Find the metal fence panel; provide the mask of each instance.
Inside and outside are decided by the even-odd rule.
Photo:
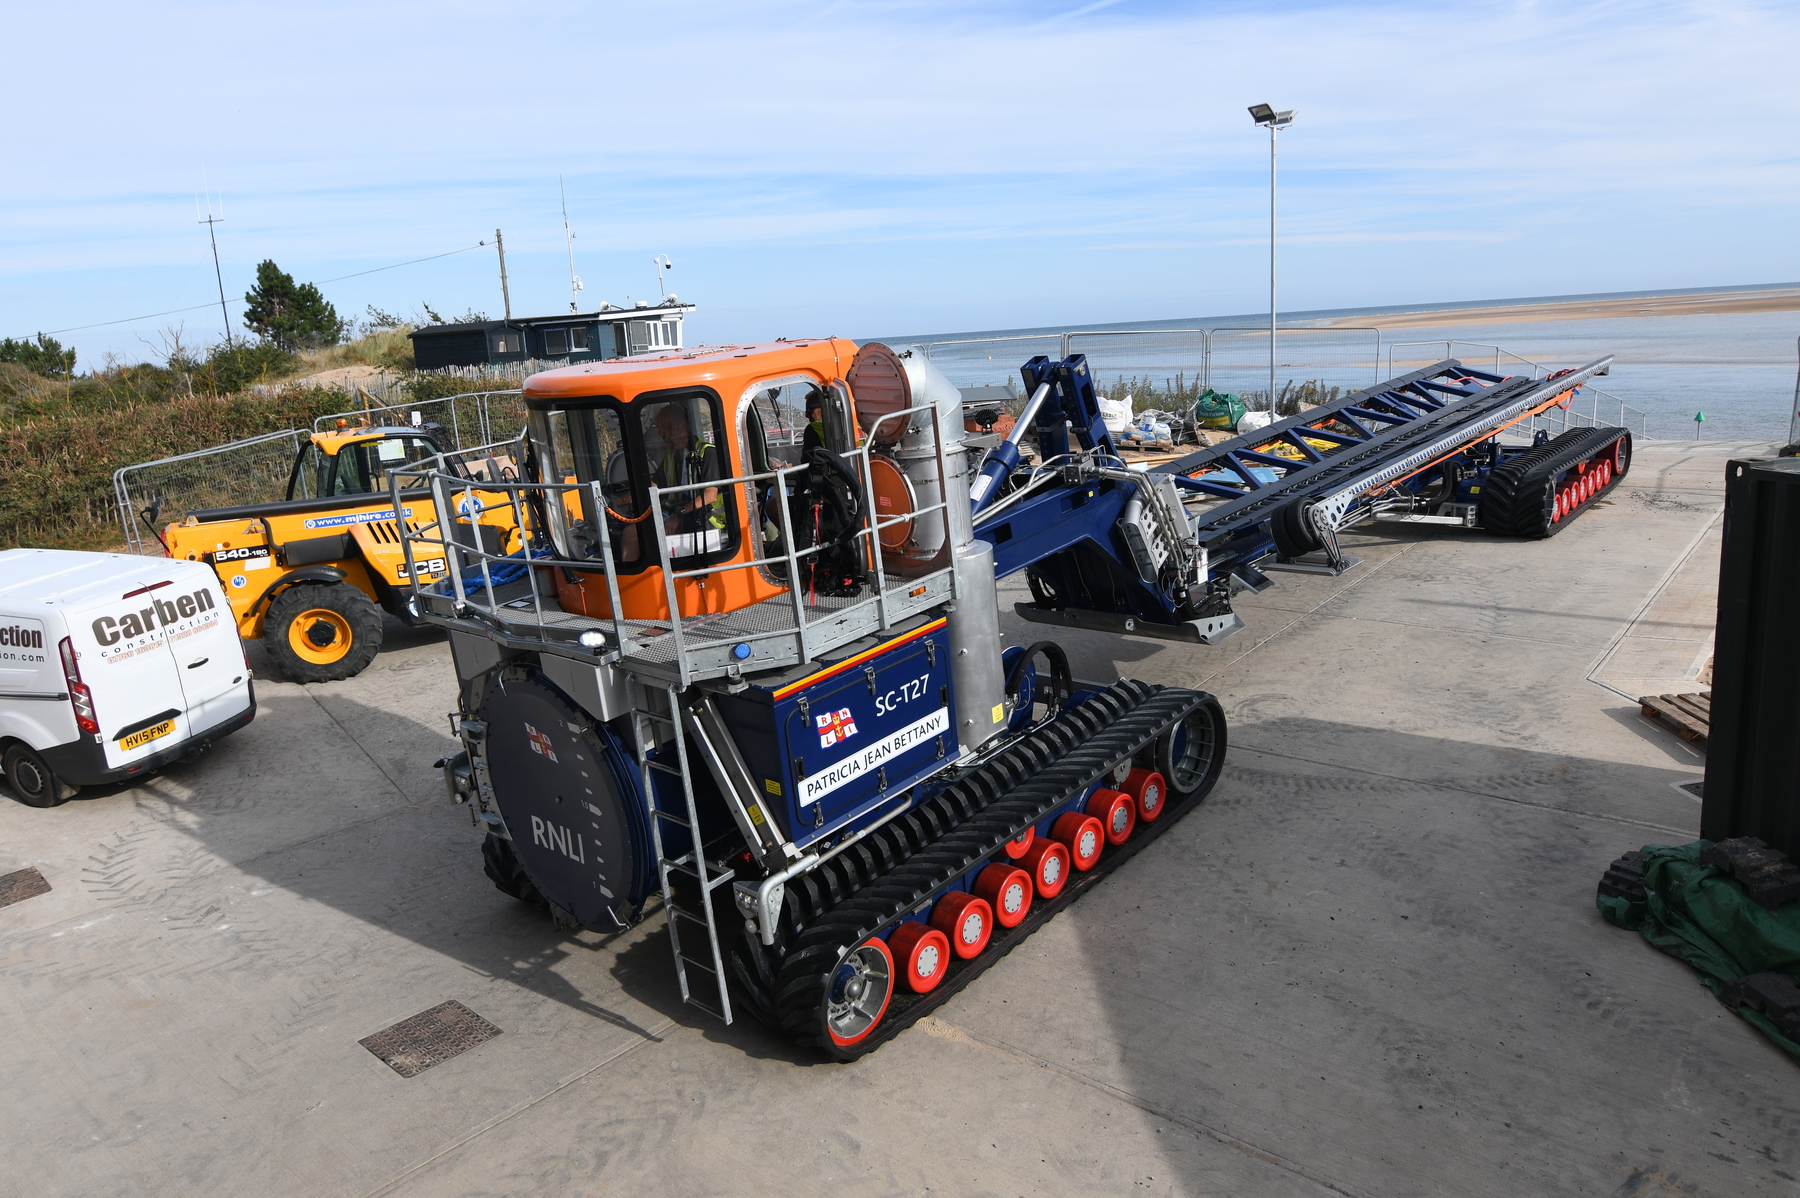
[[[260,502],[284,497],[291,469],[306,436],[302,430],[290,429],[117,470],[114,475],[115,498],[128,552],[157,556],[165,551],[155,530],[172,521],[181,521],[190,511]],[[309,480],[301,479],[301,494],[310,497]]]
[[[472,392],[433,399],[354,409],[320,416],[314,420],[314,432],[329,430],[341,422],[347,427],[358,427],[374,424],[397,425],[437,424],[449,441],[446,450],[459,451],[515,437],[525,423],[525,408],[521,391],[515,390]]]
[[[1373,328],[1338,327],[1334,328],[1283,328],[1278,331],[1276,373],[1277,401],[1323,402],[1340,394],[1365,388],[1381,381],[1380,331]],[[1216,392],[1237,394],[1252,411],[1269,408],[1269,328],[1217,327],[1210,332],[1209,384]]]

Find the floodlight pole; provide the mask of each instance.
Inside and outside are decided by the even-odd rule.
[[[1276,405],[1277,333],[1277,141],[1279,130],[1291,124],[1298,110],[1276,111],[1268,104],[1259,104],[1250,107],[1249,111],[1255,123],[1269,127],[1271,142],[1270,191],[1270,323],[1268,409],[1273,419]]]
[[[1269,124],[1271,144],[1270,231],[1270,314],[1269,410],[1272,423],[1276,408],[1277,338],[1277,154],[1278,125],[1273,120]]]

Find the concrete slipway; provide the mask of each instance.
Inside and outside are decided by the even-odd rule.
[[[678,1004],[659,916],[620,937],[565,936],[488,885],[466,813],[447,804],[431,761],[450,749],[451,669],[441,640],[400,630],[367,674],[324,687],[260,680],[261,718],[203,762],[46,811],[0,802],[0,873],[36,866],[54,889],[0,910],[0,1192],[23,1195],[874,1194],[1780,1194],[1800,1191],[1800,1070],[1704,991],[1687,968],[1598,919],[1596,879],[1622,850],[1697,836],[1697,752],[1639,715],[1630,695],[1690,688],[1710,644],[1725,459],[1767,446],[1644,444],[1625,487],[1559,537],[1531,544],[1442,529],[1380,529],[1353,539],[1364,564],[1340,579],[1290,577],[1241,605],[1251,630],[1216,649],[1069,635],[1078,673],[1201,686],[1220,694],[1234,723],[1228,770],[1209,802],[923,1024],[853,1067],[814,1063],[744,1022],[727,1030]],[[360,1038],[450,998],[503,1028],[503,1034],[408,1081],[357,1044]]]

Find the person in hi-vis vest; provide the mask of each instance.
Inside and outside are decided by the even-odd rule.
[[[703,438],[696,440],[692,435],[687,414],[679,403],[666,403],[656,411],[655,425],[664,445],[652,475],[658,487],[684,486],[724,477],[719,450]],[[689,556],[723,547],[726,518],[724,497],[717,486],[667,496],[663,502],[665,531],[669,534],[672,556]]]

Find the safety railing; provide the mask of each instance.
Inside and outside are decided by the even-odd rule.
[[[402,533],[403,550],[420,610],[442,618],[481,617],[510,642],[570,653],[688,685],[696,680],[802,662],[955,597],[954,571],[947,566],[905,578],[904,586],[890,587],[880,539],[883,529],[938,514],[948,529],[948,498],[890,518],[880,517],[870,457],[877,448],[872,439],[845,457],[857,466],[861,513],[850,542],[875,579],[870,593],[839,602],[808,599],[804,566],[831,546],[799,546],[786,497],[794,481],[811,469],[806,463],[750,475],[648,490],[650,520],[631,521],[610,510],[602,482],[545,483],[520,480],[485,464],[523,459],[522,442],[505,442],[444,455],[389,472],[396,503],[401,490],[428,486],[438,515]],[[705,552],[704,542],[680,542],[658,515],[684,495],[714,488],[746,494],[753,536],[760,518],[753,498],[764,483],[777,494],[781,552],[682,570],[676,563]],[[615,555],[610,520],[628,527],[641,521],[653,527],[668,618],[634,619],[623,616],[620,563]],[[776,596],[735,611],[682,614],[677,583],[741,570],[781,571]],[[568,613],[545,584],[549,570],[604,574],[610,615],[603,618]],[[556,552],[555,514],[584,509],[600,515],[588,558],[575,559]],[[420,583],[417,563],[442,559],[446,577],[435,583]],[[925,404],[883,417],[871,428],[933,410]],[[931,421],[940,478],[946,458],[938,423]],[[567,547],[574,550],[573,528],[563,528]],[[483,525],[507,535],[484,534],[475,526]]]
[[[946,463],[940,425],[933,404],[922,404],[887,414],[872,422],[859,449],[848,455],[858,466],[860,525],[849,539],[875,578],[871,595],[830,609],[827,617],[808,619],[808,607],[817,609],[816,595],[809,599],[801,583],[803,561],[824,555],[827,546],[816,544],[798,549],[787,499],[790,478],[810,472],[811,466],[802,464],[738,478],[649,488],[649,512],[664,513],[666,498],[714,489],[741,488],[750,499],[748,527],[754,528],[760,513],[753,499],[759,482],[773,482],[783,553],[685,570],[674,569],[673,545],[664,520],[654,519],[659,561],[665,563],[663,574],[677,676],[684,687],[694,680],[696,663],[707,677],[722,671],[697,658],[686,627],[695,619],[712,619],[709,612],[693,618],[679,616],[678,581],[702,580],[728,572],[783,566],[786,604],[792,611],[793,625],[762,630],[740,625],[731,628],[737,644],[748,646],[784,638],[792,640],[792,662],[805,662],[871,630],[883,631],[922,608],[955,597],[954,571],[948,567],[909,579],[905,596],[890,593],[880,531],[942,512],[948,548],[949,498],[886,519],[880,518],[871,457],[880,444],[881,427],[894,420],[909,424],[920,414],[929,415],[938,479],[946,478]],[[745,662],[756,654],[753,647],[737,658]],[[872,611],[873,623],[857,616]],[[781,663],[758,661],[760,668]]]
[[[1789,444],[1800,443],[1800,366],[1797,366],[1796,384],[1790,423]],[[1800,338],[1797,338],[1797,360],[1800,360]]]
[[[1211,328],[1091,329],[920,341],[928,357],[945,348],[1032,342],[1055,343],[1062,358],[1072,354],[1079,339],[1118,338],[1173,338],[1175,345],[1163,347],[1181,352],[1183,342],[1197,342],[1198,360],[1177,368],[1191,371],[1202,387],[1218,389],[1220,335],[1230,344],[1256,348],[1262,360],[1231,363],[1223,367],[1232,372],[1266,369],[1267,326],[1220,326]],[[1328,338],[1343,341],[1352,334],[1359,343],[1352,352],[1355,361],[1326,363],[1303,360],[1281,363],[1288,369],[1306,373],[1306,381],[1324,384],[1337,382],[1353,390],[1380,381],[1381,331],[1373,326],[1319,327],[1300,326],[1278,329],[1280,344],[1312,344]],[[1158,368],[1146,363],[1111,364],[1097,357],[1089,359],[1095,370],[1134,371]],[[1371,335],[1373,342],[1364,342],[1363,334]]]
[[[354,427],[382,425],[412,425],[435,424],[450,433],[453,449],[492,444],[525,424],[522,390],[516,388],[463,393],[431,399],[360,408],[318,416],[313,423],[313,432],[329,431],[342,423]]]
[[[1518,428],[1522,432],[1534,432],[1541,427],[1555,434],[1574,428],[1609,426],[1630,428],[1640,437],[1647,435],[1647,413],[1628,404],[1619,397],[1594,386],[1591,381],[1583,384],[1568,406],[1548,409]],[[1509,368],[1522,366],[1532,379],[1544,379],[1558,368],[1528,359],[1495,345],[1454,340],[1394,342],[1389,346],[1388,377],[1395,375],[1394,350],[1421,347],[1443,347],[1443,355],[1431,361],[1454,358],[1466,365],[1491,369],[1494,374],[1522,373]],[[1469,349],[1489,351],[1491,359],[1485,354],[1476,360],[1465,353]],[[1589,409],[1583,412],[1576,404],[1585,397]],[[1616,407],[1617,419],[1610,419]]]

